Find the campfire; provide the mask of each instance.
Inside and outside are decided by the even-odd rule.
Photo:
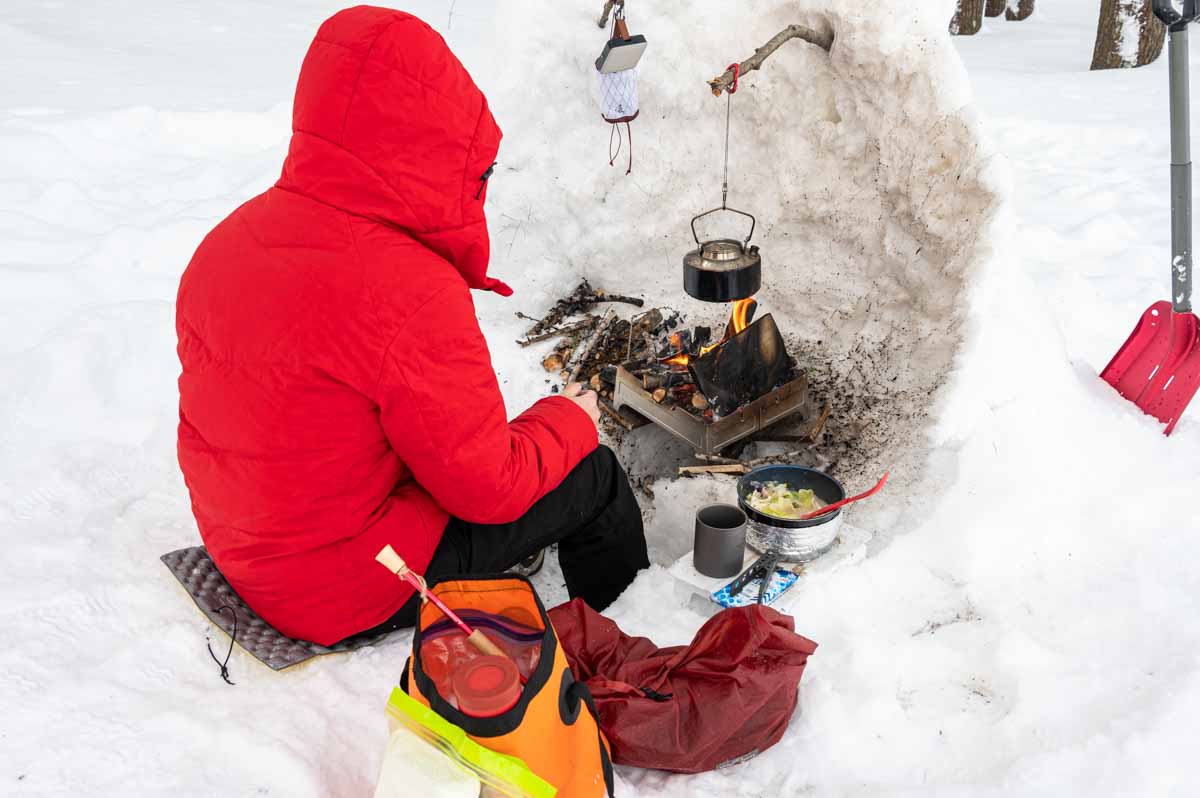
[[[703,355],[715,349],[730,338],[746,329],[749,325],[757,308],[757,301],[747,298],[736,302],[725,330],[724,338],[714,344],[707,344],[708,340],[711,336],[711,327],[697,327],[690,340],[686,341],[682,333],[672,333],[669,338],[669,344],[676,350],[676,354],[664,360],[667,364],[688,367],[692,357],[691,350],[694,344],[699,344],[699,355]]]
[[[646,423],[656,424],[692,446],[698,457],[710,464],[690,469],[736,473],[737,460],[718,456],[723,450],[800,411],[814,418],[806,377],[798,371],[771,313],[757,318],[758,304],[753,298],[736,301],[718,338],[709,325],[685,326],[678,312],[657,307],[622,320],[612,309],[600,317],[587,313],[601,302],[636,302],[628,297],[607,295],[584,283],[535,324],[521,344],[561,336],[560,343],[542,363],[548,371],[557,372],[564,381],[585,381],[599,393],[602,410],[619,426],[630,431]],[[582,321],[569,321],[573,313],[586,316]]]

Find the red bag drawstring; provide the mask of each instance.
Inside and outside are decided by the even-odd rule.
[[[619,123],[613,123],[610,133],[609,154],[610,152],[610,166],[614,166],[616,158],[620,152],[622,144],[622,138],[619,132]],[[628,166],[626,175],[631,174],[632,168],[632,134],[629,122],[625,122],[629,141],[629,154]],[[615,153],[612,144],[614,135],[616,136],[617,142]]]

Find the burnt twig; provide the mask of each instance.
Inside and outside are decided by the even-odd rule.
[[[601,410],[619,425],[628,431],[636,429],[639,425],[612,407],[607,400],[601,400],[598,404]]]
[[[826,403],[819,417],[815,422],[813,426],[807,434],[807,438],[810,444],[815,444],[820,436],[829,417],[831,412],[831,405]]]
[[[799,449],[772,455],[763,456],[741,462],[748,469],[763,465],[792,459],[805,453],[805,450]]]
[[[615,310],[609,309],[605,315],[595,326],[592,331],[575,350],[578,356],[574,361],[567,383],[577,382],[583,374],[584,367],[589,362],[594,351],[604,338],[608,330],[617,320]]]
[[[688,466],[680,466],[677,473],[681,476],[691,476],[703,474],[716,474],[739,475],[747,473],[748,469],[746,465],[742,464],[708,464],[710,465]]]
[[[716,455],[697,452],[695,458],[709,463],[729,465],[741,464],[741,460]]]
[[[612,302],[629,304],[640,308],[644,306],[645,300],[641,298],[618,294],[613,294],[607,293],[601,290],[597,290],[595,302]]]
[[[559,336],[563,336],[587,330],[594,326],[598,321],[597,317],[587,316],[583,320],[573,323],[564,325],[533,335],[517,340],[517,344],[524,347]]]
[[[592,310],[596,304],[603,302],[620,302],[640,307],[645,304],[643,299],[617,294],[609,294],[601,290],[593,288],[587,280],[583,280],[569,295],[558,300],[546,315],[539,320],[518,312],[517,316],[535,322],[526,333],[527,338],[539,335],[562,324],[566,319]]]

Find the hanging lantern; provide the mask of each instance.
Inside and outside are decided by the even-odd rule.
[[[602,53],[595,63],[600,87],[601,114],[603,118],[613,126],[610,133],[610,166],[619,154],[622,142],[619,125],[625,123],[629,144],[629,164],[626,174],[632,173],[632,135],[629,123],[636,119],[640,111],[637,92],[637,65],[645,51],[647,45],[644,35],[631,36],[626,25],[623,3],[614,11],[612,31]],[[616,142],[615,151],[613,145],[614,138]]]

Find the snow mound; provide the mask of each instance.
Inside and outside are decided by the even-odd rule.
[[[576,274],[623,293],[646,291],[648,301],[716,320],[728,309],[689,300],[681,291],[681,257],[694,246],[688,226],[692,215],[720,204],[726,99],[713,98],[705,82],[794,22],[835,33],[831,53],[797,39],[782,45],[760,71],[746,75],[732,101],[729,205],[756,214],[764,268],[759,313],[772,312],[821,395],[834,404],[827,436],[839,444],[834,471],[855,486],[884,467],[893,468],[895,495],[910,492],[921,477],[933,408],[963,340],[971,277],[989,257],[988,236],[1002,194],[971,110],[966,75],[946,31],[945,15],[892,0],[855,12],[828,9],[826,3],[795,1],[753,5],[672,0],[630,7],[630,27],[651,43],[640,68],[641,115],[633,124],[633,173],[626,178],[624,149],[611,169],[606,162],[610,128],[598,116],[593,61],[604,39],[588,6],[549,12],[542,3],[510,2],[501,14],[512,49],[503,63],[526,59],[528,67],[504,71],[506,82],[491,98],[506,135],[489,201],[494,235],[494,272],[518,286],[518,303],[538,308],[572,285]],[[719,214],[702,221],[701,237],[745,237],[748,223],[737,215]]]

